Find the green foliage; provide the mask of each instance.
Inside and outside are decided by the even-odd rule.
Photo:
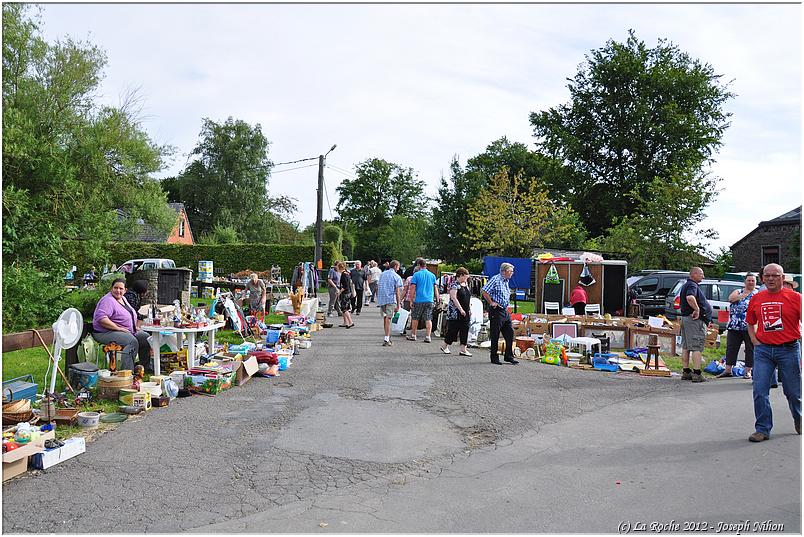
[[[530,150],[523,144],[509,141],[505,136],[488,145],[484,152],[469,159],[465,171],[461,167],[456,156],[451,162],[449,181],[442,177],[427,233],[427,250],[430,254],[441,258],[459,261],[467,259],[477,254],[474,244],[467,239],[467,209],[483,190],[487,189],[493,177],[503,169],[507,170],[509,182],[513,185],[515,177],[519,176],[520,188],[527,190],[534,177],[548,190],[550,199],[562,204],[566,199],[564,186],[571,172],[556,160]]]
[[[655,178],[649,185],[645,196],[637,191],[630,193],[642,207],[641,213],[619,218],[605,236],[594,242],[601,250],[628,252],[629,270],[635,271],[647,268],[676,269],[691,266],[700,262],[700,254],[704,249],[703,243],[717,237],[717,233],[712,229],[694,230],[705,217],[704,209],[715,195],[713,179],[697,177],[691,169],[674,172],[668,179]]]
[[[66,291],[62,280],[59,285],[54,284],[49,274],[38,270],[30,261],[19,262],[4,266],[2,282],[3,292],[3,309],[2,324],[4,332],[11,332],[51,325],[58,317],[65,307],[65,297]]]
[[[233,226],[224,226],[216,224],[213,228],[211,232],[201,234],[196,242],[199,244],[213,245],[220,244],[233,244],[238,242],[237,232]]]
[[[630,31],[625,44],[609,40],[604,47],[590,52],[574,78],[568,85],[571,102],[529,116],[540,145],[545,152],[567,164],[574,172],[566,177],[566,198],[582,218],[586,229],[594,236],[600,235],[618,219],[630,218],[635,214],[647,214],[638,200],[646,196],[654,178],[668,179],[674,170],[685,169],[698,176],[720,145],[731,114],[722,109],[733,95],[711,66],[691,57],[666,40],[660,40],[656,48],[649,48]]]
[[[569,208],[562,207],[550,198],[546,188],[533,178],[528,186],[522,186],[521,173],[513,177],[513,185],[505,168],[493,177],[488,189],[482,191],[468,209],[468,224],[465,236],[481,254],[523,257],[531,257],[534,248],[546,245],[560,245],[583,239],[583,230],[579,225],[579,220]]]
[[[344,180],[337,189],[339,196],[337,210],[340,218],[354,233],[356,245],[352,254],[360,258],[380,257],[383,253],[379,237],[395,215],[412,219],[423,218],[426,213],[427,199],[424,193],[424,182],[416,178],[412,168],[404,168],[397,164],[373,157],[356,165],[355,178]],[[386,242],[391,231],[385,229]]]
[[[258,123],[253,127],[246,122],[229,117],[224,123],[218,123],[208,118],[203,119],[198,143],[191,153],[194,158],[177,177],[164,179],[162,183],[171,200],[184,203],[195,233],[209,240],[230,240],[228,231],[222,235],[214,230],[234,229],[240,241],[253,242],[299,243],[303,240],[296,225],[286,219],[296,211],[295,199],[287,197],[270,198],[268,194],[268,179],[272,165],[267,155],[269,144]]]
[[[801,274],[801,232],[800,228],[790,235],[790,256],[786,259],[784,261],[783,267],[786,273],[795,274]]]
[[[96,290],[76,290],[67,293],[65,297],[66,307],[73,307],[79,310],[86,321],[91,320],[94,314],[95,307],[102,296],[108,292],[110,285],[103,285],[99,283]],[[106,283],[111,284],[110,280]]]
[[[427,223],[419,218],[410,218],[400,215],[394,215],[389,223],[380,230],[377,242],[379,252],[388,257],[400,260],[413,260],[424,252],[425,233],[427,228]]]
[[[708,278],[721,279],[726,272],[731,272],[733,269],[733,256],[730,248],[726,247],[721,247],[714,258],[715,262],[714,266],[706,269],[706,275]]]
[[[322,235],[322,242],[328,243],[332,243],[340,250],[342,249],[343,241],[343,230],[337,225],[330,223],[323,224]]]
[[[235,273],[243,270],[266,271],[273,265],[281,266],[283,277],[289,281],[292,268],[304,261],[313,261],[314,245],[286,245],[255,243],[243,244],[198,244],[192,245],[131,242],[119,242],[109,244],[108,257],[118,265],[130,259],[141,258],[164,258],[173,259],[179,267],[188,267],[195,272],[198,268],[198,262],[204,260],[212,260],[217,274],[219,270],[224,274]],[[326,267],[338,253],[332,244],[326,243],[322,247],[323,262]],[[96,262],[91,259],[79,258],[76,251],[75,264],[79,266],[87,266]],[[77,246],[71,241],[65,245],[67,251]]]
[[[138,98],[131,94],[120,108],[100,106],[94,100],[106,61],[105,53],[93,45],[67,39],[50,44],[41,38],[38,21],[29,16],[30,4],[3,4],[3,77],[2,81],[3,145],[3,233],[4,311],[3,328],[9,330],[49,325],[63,305],[64,275],[69,265],[64,249],[64,240],[74,240],[80,256],[103,262],[105,242],[118,234],[135,231],[140,218],[157,229],[167,231],[176,218],[158,184],[150,175],[160,169],[172,149],[154,144],[140,127]]]

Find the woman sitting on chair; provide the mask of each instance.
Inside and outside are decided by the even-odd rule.
[[[150,347],[147,340],[148,335],[145,331],[136,331],[136,324],[137,314],[125,298],[126,284],[124,279],[120,278],[114,280],[110,291],[100,299],[96,307],[93,318],[93,338],[99,343],[104,345],[115,342],[123,347],[117,369],[122,370],[132,370],[134,366],[134,357],[139,353],[139,361],[149,373],[153,371],[150,358]]]

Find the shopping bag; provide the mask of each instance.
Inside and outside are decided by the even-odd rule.
[[[396,312],[395,312],[391,320],[391,333],[395,335],[401,335],[404,330],[405,329],[410,312],[404,309],[400,309]]]
[[[704,369],[704,371],[715,375],[720,373],[724,371],[725,367],[717,360],[713,359]]]

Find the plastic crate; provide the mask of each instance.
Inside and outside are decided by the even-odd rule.
[[[38,384],[34,383],[32,374],[22,376],[2,382],[2,398],[4,403],[16,401],[24,399],[28,399],[34,403],[38,389]]]

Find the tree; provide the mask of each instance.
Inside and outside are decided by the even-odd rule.
[[[356,241],[355,254],[360,257],[376,257],[378,253],[380,232],[391,220],[395,215],[413,219],[423,218],[427,211],[427,199],[424,193],[424,182],[416,178],[412,168],[404,168],[399,165],[377,158],[372,158],[355,165],[355,178],[344,180],[336,189],[339,195],[337,210],[340,219],[344,222],[348,229],[353,228]]]
[[[208,118],[203,119],[198,143],[190,154],[195,157],[177,177],[163,180],[163,185],[172,201],[182,201],[194,228],[199,234],[209,232],[217,225],[236,229],[244,242],[264,242],[266,227],[258,224],[269,212],[268,178],[272,165],[267,155],[269,143],[258,124],[253,127],[246,122],[229,117],[224,123],[218,123]]]
[[[510,142],[505,136],[488,145],[485,151],[469,159],[464,171],[454,156],[451,164],[449,181],[442,177],[427,233],[428,251],[442,258],[457,262],[467,261],[476,251],[466,237],[466,209],[487,186],[493,177],[503,169],[507,170],[509,181],[513,184],[515,176],[520,175],[520,188],[527,190],[532,178],[538,178],[539,182],[546,187],[552,199],[560,203],[564,202],[564,185],[570,172],[556,160],[529,149],[522,143]]]
[[[493,177],[488,189],[481,192],[468,210],[468,222],[466,237],[481,254],[487,254],[520,257],[531,257],[534,248],[547,245],[557,247],[580,243],[585,239],[578,217],[572,209],[563,207],[551,199],[545,187],[537,179],[532,178],[527,189],[521,187],[521,173],[514,176],[512,185],[508,175],[508,170],[504,168]]]
[[[106,63],[105,53],[93,45],[67,39],[50,44],[42,39],[38,20],[29,16],[27,4],[3,4],[3,77],[2,84],[3,126],[3,294],[15,300],[4,303],[3,328],[14,329],[49,324],[64,304],[59,292],[47,296],[44,306],[32,306],[30,302],[42,302],[46,289],[63,289],[63,276],[73,260],[65,259],[63,239],[78,239],[79,256],[101,262],[106,260],[106,242],[123,234],[135,232],[139,219],[166,233],[175,221],[175,213],[167,205],[165,196],[152,174],[160,170],[173,148],[154,144],[140,126],[138,97],[133,93],[118,107],[100,106],[93,100]]]
[[[388,224],[381,229],[378,238],[378,250],[373,257],[390,257],[405,263],[412,261],[424,252],[425,244],[425,235],[427,228],[427,223],[420,218],[411,218],[400,215],[394,215]]]
[[[587,245],[592,248],[598,247],[603,250],[630,252],[629,269],[636,270],[649,268],[676,269],[692,266],[700,262],[700,252],[704,251],[704,243],[718,236],[713,229],[695,229],[705,217],[704,210],[716,193],[705,180],[703,185],[695,170],[674,171],[668,178],[655,177],[648,186],[646,195],[634,190],[631,194],[644,209],[642,214],[619,217],[604,237]]]
[[[712,66],[693,58],[666,40],[660,40],[655,48],[649,48],[630,31],[625,44],[609,40],[604,47],[587,54],[578,72],[568,85],[571,102],[529,116],[539,147],[568,166],[572,171],[565,186],[567,199],[581,216],[588,231],[594,236],[602,234],[614,221],[636,213],[646,214],[637,197],[644,198],[654,178],[667,179],[674,170],[684,169],[700,176],[720,145],[731,114],[724,111],[724,105],[733,95]]]

